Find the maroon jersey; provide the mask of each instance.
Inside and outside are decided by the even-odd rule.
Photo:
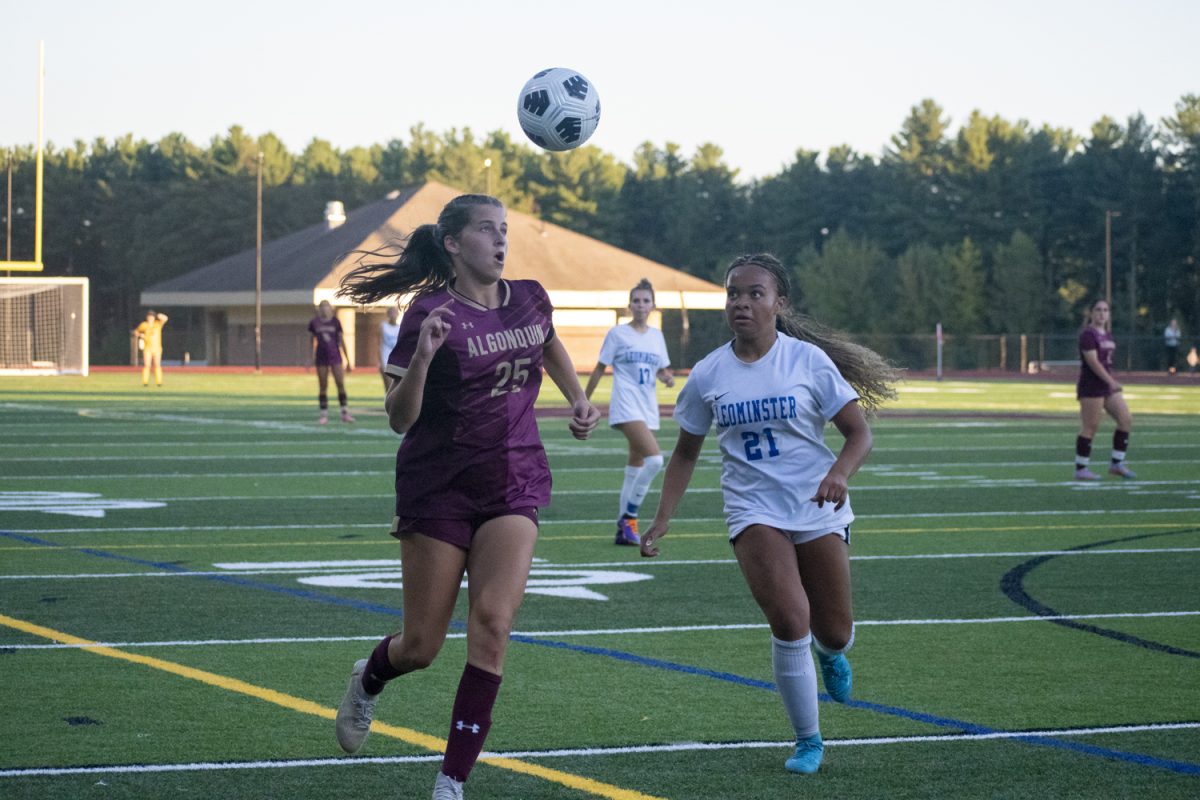
[[[1089,326],[1079,335],[1079,348],[1081,360],[1081,370],[1077,385],[1077,397],[1105,397],[1111,394],[1111,388],[1103,376],[1096,374],[1083,358],[1083,351],[1095,350],[1098,358],[1106,373],[1111,375],[1114,354],[1116,346],[1111,334],[1105,331],[1099,331]]]
[[[447,288],[416,299],[403,315],[398,342],[389,357],[385,372],[402,379],[416,350],[420,325],[432,310],[450,301],[450,331],[429,365],[420,414],[403,438],[396,459],[396,515],[406,518],[470,519],[505,509],[547,506],[552,480],[532,409],[542,381],[543,347],[554,336],[551,304],[545,290],[535,280],[500,281],[501,306],[491,310]]]
[[[309,324],[308,329],[316,340],[315,363],[319,365],[334,365],[341,364],[340,344],[343,330],[340,321],[335,317],[327,320],[317,315]]]

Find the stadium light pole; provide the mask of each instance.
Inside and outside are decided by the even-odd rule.
[[[262,198],[262,175],[264,156],[261,150],[257,153],[256,198],[256,247],[255,270],[255,370],[256,374],[261,374],[262,282],[262,219],[263,215]]]
[[[1111,313],[1112,305],[1112,267],[1111,244],[1111,235],[1112,219],[1121,215],[1120,211],[1106,210],[1105,213],[1105,298]]]
[[[8,153],[7,174],[7,194],[6,217],[6,261],[12,262],[12,189],[13,151],[11,148]]]

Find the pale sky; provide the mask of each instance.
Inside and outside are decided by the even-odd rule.
[[[468,127],[479,137],[498,128],[525,142],[516,121],[517,92],[532,73],[549,66],[573,67],[592,80],[603,105],[601,124],[590,142],[629,164],[639,143],[678,143],[687,157],[703,142],[716,143],[743,179],[777,173],[801,149],[823,152],[842,143],[870,156],[880,154],[914,105],[929,97],[942,106],[956,131],[972,111],[1086,132],[1105,113],[1122,122],[1139,111],[1156,125],[1185,94],[1200,94],[1200,3],[1193,0],[935,0],[815,2],[804,0],[600,0],[596,2],[353,0],[270,2],[216,0],[182,3],[160,0],[6,0],[0,13],[0,148],[36,141],[37,46],[46,41],[45,137],[59,146],[128,134],[152,141],[179,131],[201,147],[236,123],[255,136],[272,131],[295,153],[316,137],[342,148],[409,139],[409,128],[419,123],[438,134]]]

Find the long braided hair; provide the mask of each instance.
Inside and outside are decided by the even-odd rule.
[[[338,294],[360,304],[370,304],[389,297],[413,293],[414,297],[446,287],[454,278],[454,266],[444,246],[444,236],[458,237],[471,221],[473,210],[476,206],[487,205],[503,208],[501,201],[489,195],[469,194],[458,196],[446,204],[439,215],[437,223],[418,226],[403,243],[399,252],[355,250],[343,255],[342,260],[357,254],[359,264],[341,279]],[[386,260],[366,262],[368,258],[381,258]]]
[[[858,392],[860,404],[868,415],[873,415],[884,401],[897,398],[895,384],[902,378],[901,371],[873,350],[849,340],[846,336],[799,312],[791,304],[792,289],[790,273],[776,257],[768,253],[755,253],[741,256],[734,260],[725,272],[725,280],[736,267],[751,265],[759,267],[771,274],[775,281],[777,292],[785,301],[785,306],[777,316],[776,327],[784,333],[818,347],[828,355],[844,378]]]

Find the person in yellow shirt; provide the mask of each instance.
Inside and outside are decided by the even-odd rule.
[[[144,386],[148,386],[151,367],[153,365],[156,386],[161,386],[163,382],[163,375],[161,362],[162,356],[162,329],[168,319],[168,315],[151,310],[147,312],[146,319],[140,323],[131,333],[137,337],[138,347],[143,359],[142,380]]]

